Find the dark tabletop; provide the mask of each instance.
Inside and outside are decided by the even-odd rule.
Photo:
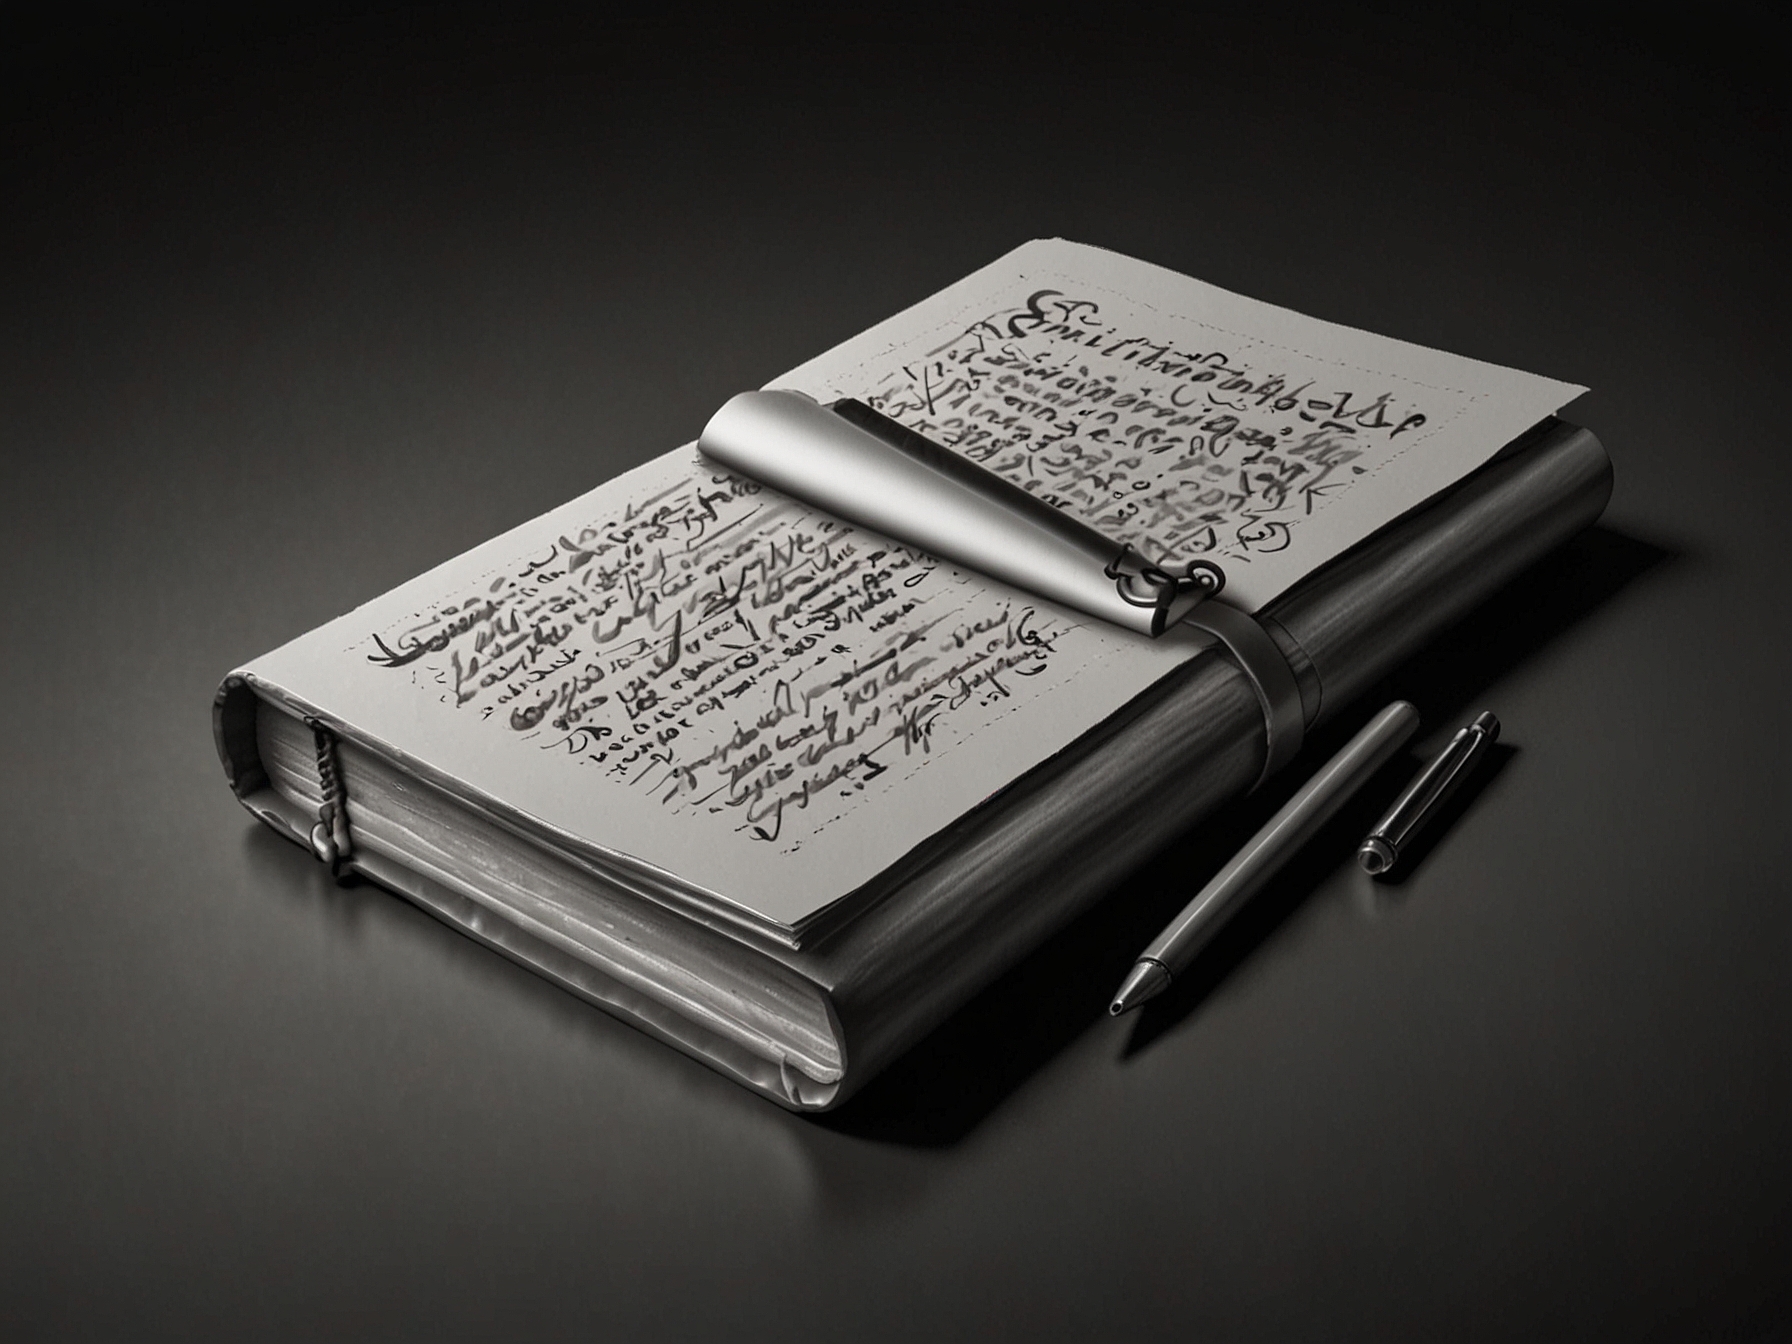
[[[1103,1338],[1132,1326],[1157,1338],[1770,1338],[1792,1319],[1792,922],[1788,913],[1788,366],[1783,29],[1751,6],[1700,6],[1678,27],[1608,29],[1539,6],[1443,26],[1419,7],[1197,15],[1160,28],[1152,7],[1037,8],[1016,23],[898,9],[799,28],[662,7],[632,19],[361,4],[245,18],[211,6],[0,19],[0,453],[6,858],[0,901],[0,1334],[24,1337]],[[1103,1009],[1130,957],[1276,799],[1234,807],[998,982],[833,1117],[790,1116],[370,886],[342,888],[232,800],[209,739],[210,696],[225,670],[696,433],[714,407],[1037,235],[1098,243],[1303,312],[1592,386],[1571,414],[1608,445],[1618,484],[1605,518],[1380,688],[1418,703],[1428,752],[1482,707],[1504,720],[1503,745],[1403,881],[1375,886],[1348,861],[1363,809],[1322,836],[1164,1001],[1116,1022]]]

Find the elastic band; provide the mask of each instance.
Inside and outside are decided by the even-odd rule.
[[[1262,771],[1252,788],[1256,788],[1297,754],[1304,740],[1304,712],[1297,678],[1288,661],[1269,634],[1253,617],[1220,601],[1202,601],[1183,620],[1187,624],[1203,630],[1220,640],[1238,663],[1257,694],[1264,717],[1266,734],[1266,755]]]
[[[343,865],[352,855],[352,842],[349,831],[345,787],[337,760],[335,735],[316,718],[308,718],[304,721],[313,730],[321,796],[317,822],[310,834],[310,845],[319,859],[330,865],[332,877],[343,881]]]

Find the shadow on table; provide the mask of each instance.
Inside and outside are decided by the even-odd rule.
[[[1402,697],[1418,705],[1427,731],[1471,717],[1490,688],[1647,573],[1679,555],[1649,542],[1597,525],[1552,553],[1374,687],[1336,722],[1311,735],[1301,757],[1260,794],[1227,806],[1130,877],[1124,899],[1110,899],[1077,919],[963,1007],[836,1112],[813,1117],[811,1123],[853,1137],[916,1147],[949,1147],[967,1136],[1033,1074],[1106,1015],[1109,999],[1139,951],[1317,767],[1359,728],[1365,709]],[[1142,1009],[1123,1056],[1130,1059],[1184,1021],[1347,857],[1418,763],[1402,753],[1226,926],[1173,988]],[[1428,828],[1385,888],[1390,901],[1517,752],[1502,744]]]

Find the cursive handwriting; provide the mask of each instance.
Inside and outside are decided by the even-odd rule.
[[[1094,300],[1047,288],[1034,291],[1020,307],[979,319],[924,357],[888,371],[868,402],[937,442],[952,447],[1153,560],[1173,564],[1201,557],[1248,564],[1252,556],[1286,549],[1304,520],[1427,423],[1426,411],[1369,382],[1356,387],[1293,374],[1282,352],[1219,347],[1191,351],[1142,333]]]
[[[968,734],[1031,693],[1031,682],[1050,668],[1071,617],[1030,606],[918,553],[872,539],[731,476],[696,465],[682,484],[614,504],[579,528],[507,564],[460,595],[398,629],[370,634],[368,662],[431,684],[452,708],[679,812],[709,815],[745,839],[789,849],[862,802],[867,786],[896,767],[918,768],[948,729]]]

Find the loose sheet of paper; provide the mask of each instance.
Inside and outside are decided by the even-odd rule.
[[[711,467],[689,447],[672,452],[434,570],[251,665],[263,684],[617,862],[788,928],[856,888],[939,829],[1123,705],[1199,646],[1186,632],[1153,641],[1100,625],[859,531]],[[1302,318],[1100,250],[1054,241],[1031,244],[773,383],[826,399],[853,395],[1009,477],[1154,559],[1213,558],[1228,571],[1228,598],[1252,609],[1379,526],[1462,475],[1580,389]]]

